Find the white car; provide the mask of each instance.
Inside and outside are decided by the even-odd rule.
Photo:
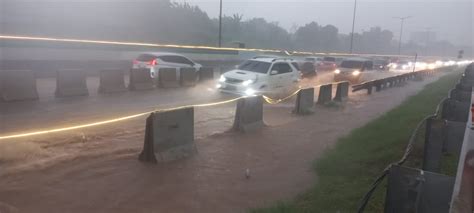
[[[347,58],[342,61],[340,67],[334,71],[334,82],[344,81],[348,81],[352,83],[360,83],[366,81],[375,79],[377,73],[373,69],[373,63],[371,60],[362,58]]]
[[[153,53],[144,53],[139,55],[133,62],[133,69],[144,68],[150,68],[150,74],[152,78],[158,78],[158,72],[160,68],[195,68],[197,73],[202,67],[202,65],[195,62],[183,55],[174,53],[158,52]]]
[[[221,92],[246,95],[265,94],[279,94],[291,91],[296,88],[299,80],[299,72],[295,66],[296,63],[290,59],[268,58],[256,58],[245,61],[234,70],[232,70],[221,75],[217,87]]]

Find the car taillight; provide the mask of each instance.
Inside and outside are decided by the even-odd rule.
[[[133,60],[133,64],[138,64],[139,63],[138,60]]]
[[[156,59],[153,60],[148,63],[148,64],[154,66],[158,64]]]

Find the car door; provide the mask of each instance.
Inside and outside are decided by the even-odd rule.
[[[274,92],[278,93],[284,91],[290,84],[291,86],[293,71],[288,63],[284,62],[276,62],[278,63],[274,63],[271,69],[270,75],[269,80],[270,78],[270,88],[272,88],[273,92]],[[272,72],[276,71],[276,73]]]

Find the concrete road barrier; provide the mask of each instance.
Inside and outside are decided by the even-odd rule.
[[[129,78],[129,90],[135,91],[136,90],[152,90],[154,87],[154,80],[151,76],[150,71],[150,69],[146,68],[141,68],[139,69],[130,69]]]
[[[348,98],[349,88],[349,82],[345,81],[346,82],[341,82],[337,83],[336,94],[334,98],[334,101],[343,101],[347,99]]]
[[[165,88],[172,88],[179,87],[179,85],[178,70],[175,68],[160,68],[158,73],[159,73],[158,77],[159,85],[160,87]]]
[[[197,73],[195,68],[181,68],[180,71],[180,85],[183,86],[196,86],[197,76],[198,78]]]
[[[57,71],[55,96],[58,97],[81,96],[88,96],[89,94],[86,81],[86,74],[84,70],[76,69],[66,69],[62,70]]]
[[[445,121],[441,119],[429,118],[426,122],[426,128],[424,148],[422,169],[426,171],[439,172],[439,170],[442,154],[443,156],[443,136],[445,125]]]
[[[263,98],[260,96],[254,96],[242,98],[238,100],[236,110],[233,128],[234,131],[244,132],[249,132],[257,130],[264,126],[263,117]]]
[[[27,70],[5,70],[0,72],[0,92],[1,98],[5,101],[16,101],[35,100],[39,99],[36,83],[36,78],[34,72]]]
[[[318,99],[317,103],[320,104],[324,104],[330,102],[332,99],[332,84],[327,84],[325,85],[321,85],[320,88],[319,92]]]
[[[467,86],[472,87],[474,86],[474,79],[466,78],[468,77],[463,77],[462,79],[461,77],[460,83]]]
[[[464,139],[466,127],[466,123],[462,122],[446,121],[445,122],[444,136],[443,151],[450,154],[454,154],[458,156],[459,156],[462,146],[463,141]]]
[[[450,121],[463,122],[467,122],[471,107],[471,103],[466,102],[462,102],[451,99],[447,99],[443,104],[443,106],[441,116],[442,118]]]
[[[127,90],[126,85],[125,87],[124,73],[122,70],[114,69],[109,69],[107,70],[100,70],[99,75],[100,73],[100,83],[98,91],[100,93],[110,93],[123,92]]]
[[[471,100],[472,92],[469,92],[461,90],[456,89],[452,89],[449,94],[449,97],[452,99],[462,102],[469,102],[470,104]]]
[[[199,80],[201,81],[205,81],[214,80],[214,68],[210,67],[202,67],[199,71]]]
[[[392,165],[388,173],[387,190],[385,204],[385,213],[404,213],[417,212],[424,213],[449,212],[449,204],[450,202],[454,184],[454,177],[439,174],[412,168],[405,167],[396,165]]]
[[[459,84],[456,84],[455,89],[458,90],[466,92],[472,92],[472,86],[466,85],[461,83],[457,83]]]
[[[146,122],[145,137],[143,149],[139,156],[139,160],[143,162],[149,162],[153,163],[160,162],[167,162],[187,157],[193,154],[197,151],[194,142],[194,108],[190,107],[175,110],[151,113]]]
[[[306,114],[310,114],[314,112],[313,108],[314,106],[314,88],[309,88],[305,89],[302,89],[298,92],[296,100],[295,108],[293,111],[294,113],[303,115]]]

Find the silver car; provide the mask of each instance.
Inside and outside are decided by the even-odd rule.
[[[156,52],[152,53],[144,53],[139,55],[133,62],[133,69],[144,68],[150,68],[150,74],[152,78],[158,78],[158,72],[160,68],[195,68],[197,73],[201,69],[202,65],[195,62],[183,55],[178,54],[174,53],[160,52]]]

